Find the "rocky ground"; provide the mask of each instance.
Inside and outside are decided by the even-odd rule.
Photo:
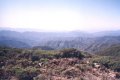
[[[117,79],[116,78],[116,73],[108,69],[107,69],[101,65],[97,64],[98,63],[91,65],[91,64],[88,59],[84,60],[86,59],[80,60],[76,58],[63,58],[61,59],[55,59],[51,60],[48,62],[41,65],[40,66],[40,72],[42,73],[33,79],[38,80],[119,80]]]
[[[102,64],[101,63],[92,61],[92,58],[93,60],[95,56],[75,49],[70,49],[59,51],[50,51],[32,50],[28,50],[10,49],[1,49],[0,62],[0,80],[120,80],[120,74],[106,67]]]

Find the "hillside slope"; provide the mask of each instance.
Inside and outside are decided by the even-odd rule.
[[[98,54],[102,55],[107,56],[120,57],[120,44],[115,44],[117,45],[113,45],[99,52]]]
[[[11,48],[7,48],[3,47],[5,48],[0,48],[0,79],[3,80],[51,80],[49,79],[54,80],[119,80],[120,76],[118,72],[114,72],[114,71],[107,68],[103,65],[99,63],[94,62],[90,59],[94,59],[93,55],[90,54],[85,52],[74,49],[67,49],[56,51],[57,50],[51,51],[50,49],[50,51],[30,49],[21,49]]]
[[[5,47],[3,46],[7,47],[20,48],[30,48],[30,46],[26,43],[14,38],[4,37],[0,37],[0,46],[1,46]]]
[[[22,32],[22,33],[14,31],[0,31],[0,40],[1,40],[0,44],[3,45],[3,43],[7,46],[15,47],[19,48],[18,44],[19,46],[20,44],[20,48],[26,46],[24,47],[28,47],[26,48],[38,46],[45,47],[43,46],[49,47],[55,49],[73,48],[74,48],[85,51],[92,53],[96,53],[105,49],[106,48],[108,48],[113,45],[120,44],[120,38],[119,34],[115,36],[115,32],[114,33],[114,35],[110,36],[104,36],[106,35],[101,36],[97,37],[99,36],[94,36],[92,35],[96,33],[90,34],[82,32],[73,32],[75,31],[71,32]],[[116,32],[117,34],[118,32],[118,31]]]

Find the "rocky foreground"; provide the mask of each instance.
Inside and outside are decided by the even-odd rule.
[[[56,52],[54,53],[49,51],[49,55],[47,51],[36,51],[30,50],[24,51],[26,50],[8,49],[3,49],[3,51],[0,56],[3,58],[1,58],[0,71],[0,80],[120,80],[120,75],[119,73],[114,71],[107,68],[102,64],[95,62],[94,62],[90,59],[93,59],[92,55],[84,53],[75,49],[61,50],[63,51]],[[4,55],[3,53],[4,51]]]
[[[36,77],[33,78],[36,80],[119,80],[116,77],[117,73],[114,72],[108,69],[107,69],[103,66],[96,63],[95,63],[92,65],[90,64],[88,60],[82,59],[84,60],[80,60],[76,58],[63,58],[61,59],[55,59],[51,60],[48,62],[44,64],[40,65],[40,70],[41,74]]]
[[[76,58],[63,58],[59,59],[54,59],[47,61],[49,62],[43,63],[42,62],[37,65],[39,65],[39,69],[38,72],[41,73],[37,76],[32,79],[34,80],[120,80],[116,78],[116,77],[118,73],[106,68],[98,63],[93,63],[91,66],[91,62],[90,64],[89,59],[85,59],[81,60]],[[17,77],[13,76],[12,76],[10,80],[20,80]]]

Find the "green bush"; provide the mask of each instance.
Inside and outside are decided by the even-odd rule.
[[[33,61],[39,61],[40,60],[39,56],[32,56],[31,59]]]
[[[16,76],[17,76],[21,75],[24,71],[25,70],[19,67],[14,67],[13,66],[12,71],[14,71]]]
[[[96,57],[91,59],[93,63],[94,62],[100,63],[106,67],[120,72],[120,60],[117,60],[112,57],[106,56],[98,56]]]
[[[57,58],[77,58],[81,59],[85,57],[84,53],[82,53],[82,52],[77,50],[73,48],[71,49],[65,49],[61,51],[60,52],[60,53],[53,55]]]

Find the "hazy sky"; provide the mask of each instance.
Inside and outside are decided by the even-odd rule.
[[[20,28],[30,28],[43,30],[48,31],[69,31],[73,30],[90,31],[88,32],[97,31],[112,30],[116,30],[120,29],[120,0],[0,0],[0,27]]]

